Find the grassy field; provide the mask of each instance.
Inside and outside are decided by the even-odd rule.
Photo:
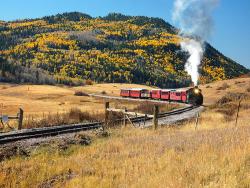
[[[76,91],[80,91],[86,93],[96,93],[100,94],[104,92],[109,95],[114,95],[118,96],[121,88],[132,87],[145,87],[145,86],[129,84],[97,84],[88,86],[80,87],[67,87],[36,85],[24,85],[4,84],[0,84],[0,113],[9,114],[15,114],[21,106],[25,111],[26,115],[37,115],[45,113],[57,113],[65,112],[73,108],[78,108],[84,111],[90,111],[104,108],[103,107],[103,101],[99,100],[86,96],[76,96],[74,95]]]
[[[15,115],[20,107],[24,109],[25,123],[25,127],[35,127],[34,124],[40,124],[32,120],[45,119],[50,124],[54,122],[63,123],[77,122],[78,119],[69,120],[69,114],[77,109],[81,111],[83,116],[92,116],[94,117],[99,116],[99,118],[92,118],[100,120],[102,118],[104,111],[104,106],[105,100],[95,98],[88,96],[78,96],[74,93],[79,92],[82,94],[103,94],[118,96],[121,88],[138,87],[150,88],[151,87],[133,84],[98,84],[79,87],[56,86],[40,85],[27,85],[3,84],[0,84],[0,115]],[[126,101],[110,100],[111,107],[120,108],[125,108],[131,110],[143,108],[140,103],[136,102],[132,103]],[[165,109],[167,108],[172,109],[177,105],[166,105]],[[12,127],[16,127],[17,123],[13,121],[10,122]],[[58,114],[64,118],[64,119],[59,118]]]
[[[84,111],[95,111],[102,110],[103,106],[103,101],[99,100],[86,96],[76,96],[74,95],[76,91],[80,91],[86,93],[96,93],[100,94],[104,92],[108,95],[118,96],[121,88],[137,88],[135,87],[144,88],[151,88],[146,86],[131,84],[99,84],[89,85],[81,87],[69,87],[34,85],[22,85],[6,84],[0,83],[0,113],[7,114],[13,114],[17,113],[19,107],[24,108],[26,115],[41,115],[44,113],[59,113],[66,112],[73,108],[78,108]],[[243,78],[239,79],[236,79],[218,82],[210,84],[200,86],[203,91],[205,105],[211,104],[215,102],[222,96],[227,92],[245,92],[250,86],[250,78]],[[222,87],[225,83],[228,85],[225,89]]]
[[[225,121],[223,116],[213,112],[205,112],[202,116],[201,123],[197,131],[194,130],[194,122],[186,123],[183,128],[178,129],[168,128],[161,128],[157,131],[153,131],[148,129],[144,130],[128,128],[111,130],[111,136],[107,138],[93,138],[93,143],[89,146],[72,146],[65,150],[58,146],[52,147],[43,147],[31,152],[29,157],[25,156],[18,156],[1,162],[0,171],[0,187],[113,187],[250,187],[250,127],[242,120],[236,129],[233,123],[229,123]]]
[[[250,118],[248,114],[250,113],[250,100],[247,96],[242,102],[237,126],[235,126],[235,122],[238,100],[232,95],[225,95],[229,92],[235,93],[239,92],[249,95],[250,82],[250,78],[242,78],[233,80],[218,82],[202,86],[201,87],[205,96],[205,104],[210,106],[201,114],[200,120],[197,131],[195,128],[195,122],[192,120],[183,123],[177,127],[162,127],[155,131],[148,129],[135,129],[130,127],[118,129],[110,129],[110,137],[101,137],[91,133],[92,142],[89,146],[73,145],[63,149],[60,144],[54,143],[54,145],[39,147],[26,155],[21,154],[4,160],[0,164],[0,187],[98,187],[201,187],[250,187]],[[68,93],[66,97],[74,98],[74,91],[80,89],[85,92],[92,92],[91,87],[98,88],[97,85],[84,88],[55,88],[62,93]],[[117,95],[117,86],[114,91],[110,90],[110,94]],[[35,99],[36,95],[32,95],[29,100]],[[36,87],[52,87],[50,86],[33,86]],[[92,91],[101,92],[97,88]],[[101,90],[105,90],[103,85]],[[113,87],[108,84],[107,87]]]

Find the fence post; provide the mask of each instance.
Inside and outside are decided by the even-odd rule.
[[[147,115],[145,113],[144,120],[144,127],[145,127]]]
[[[126,124],[127,120],[126,122],[126,116],[127,108],[125,106],[124,113],[125,111],[124,116],[124,123],[123,121],[124,127],[126,127],[127,123]]]
[[[240,99],[239,102],[237,110],[237,113],[235,123],[235,128],[237,126],[239,114],[241,103],[242,99]]]
[[[107,128],[108,124],[109,112],[108,110],[109,106],[109,102],[106,102],[105,105],[105,116],[104,125],[103,129]]]
[[[22,128],[23,120],[23,116],[24,112],[22,108],[19,108],[19,112],[18,121],[18,130],[21,130]]]
[[[154,109],[153,120],[153,124],[154,130],[156,130],[158,126],[158,120],[159,106],[155,105],[154,104]]]
[[[196,117],[196,121],[195,130],[197,130],[199,121],[200,113],[198,112]]]

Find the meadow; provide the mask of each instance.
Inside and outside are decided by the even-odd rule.
[[[205,112],[202,116],[201,123],[196,131],[194,129],[194,122],[189,122],[178,129],[174,128],[161,128],[156,131],[148,129],[143,130],[131,128],[115,129],[110,130],[110,136],[106,138],[100,138],[92,135],[93,143],[88,146],[73,145],[65,150],[56,145],[54,147],[48,146],[42,147],[32,151],[28,157],[20,155],[1,162],[0,173],[0,187],[143,187],[249,187],[250,183],[250,142],[249,138],[250,130],[247,121],[241,121],[238,127],[234,127],[234,123],[230,122],[225,122],[224,117],[212,112]]]
[[[177,126],[161,127],[155,131],[151,129],[136,129],[131,127],[121,128],[113,128],[107,131],[110,133],[104,137],[96,134],[94,132],[86,133],[79,133],[80,135],[87,136],[91,139],[91,144],[86,146],[75,144],[70,145],[65,148],[55,141],[51,145],[38,146],[26,155],[20,154],[1,161],[0,166],[0,187],[178,187],[250,187],[250,129],[249,125],[250,101],[249,97],[250,79],[248,78],[237,79],[219,82],[201,86],[205,97],[206,110],[202,113],[198,127],[195,131],[195,120],[190,120]],[[241,104],[237,126],[235,123],[238,101],[236,93],[243,93],[244,99]],[[234,93],[232,96],[226,93]]]

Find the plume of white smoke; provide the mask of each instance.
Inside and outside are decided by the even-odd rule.
[[[203,56],[204,50],[203,45],[205,40],[207,40],[211,34],[213,26],[213,23],[211,14],[213,10],[218,4],[219,0],[175,0],[174,5],[173,15],[173,20],[179,24],[180,29],[180,35],[184,37],[190,38],[181,42],[181,48],[185,51],[187,51],[190,55],[185,66],[186,71],[190,74],[194,85],[198,85],[198,76],[199,78],[198,68],[201,62]]]
[[[197,85],[199,76],[198,69],[199,65],[201,61],[201,59],[203,55],[203,49],[200,42],[195,41],[197,40],[190,39],[187,41],[181,42],[181,48],[185,51],[189,52],[190,56],[187,61],[185,65],[185,69],[191,77],[194,84],[195,85]]]

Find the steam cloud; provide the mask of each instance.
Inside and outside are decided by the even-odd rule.
[[[213,27],[213,22],[211,14],[214,9],[218,4],[219,0],[175,0],[174,5],[173,15],[172,16],[174,21],[178,22],[180,29],[180,35],[187,38],[182,43],[181,41],[181,46],[182,50],[187,51],[190,56],[185,64],[185,68],[188,73],[191,77],[194,85],[197,85],[199,76],[198,69],[199,66],[203,57],[204,50],[203,45],[204,47],[204,41],[210,37]]]

